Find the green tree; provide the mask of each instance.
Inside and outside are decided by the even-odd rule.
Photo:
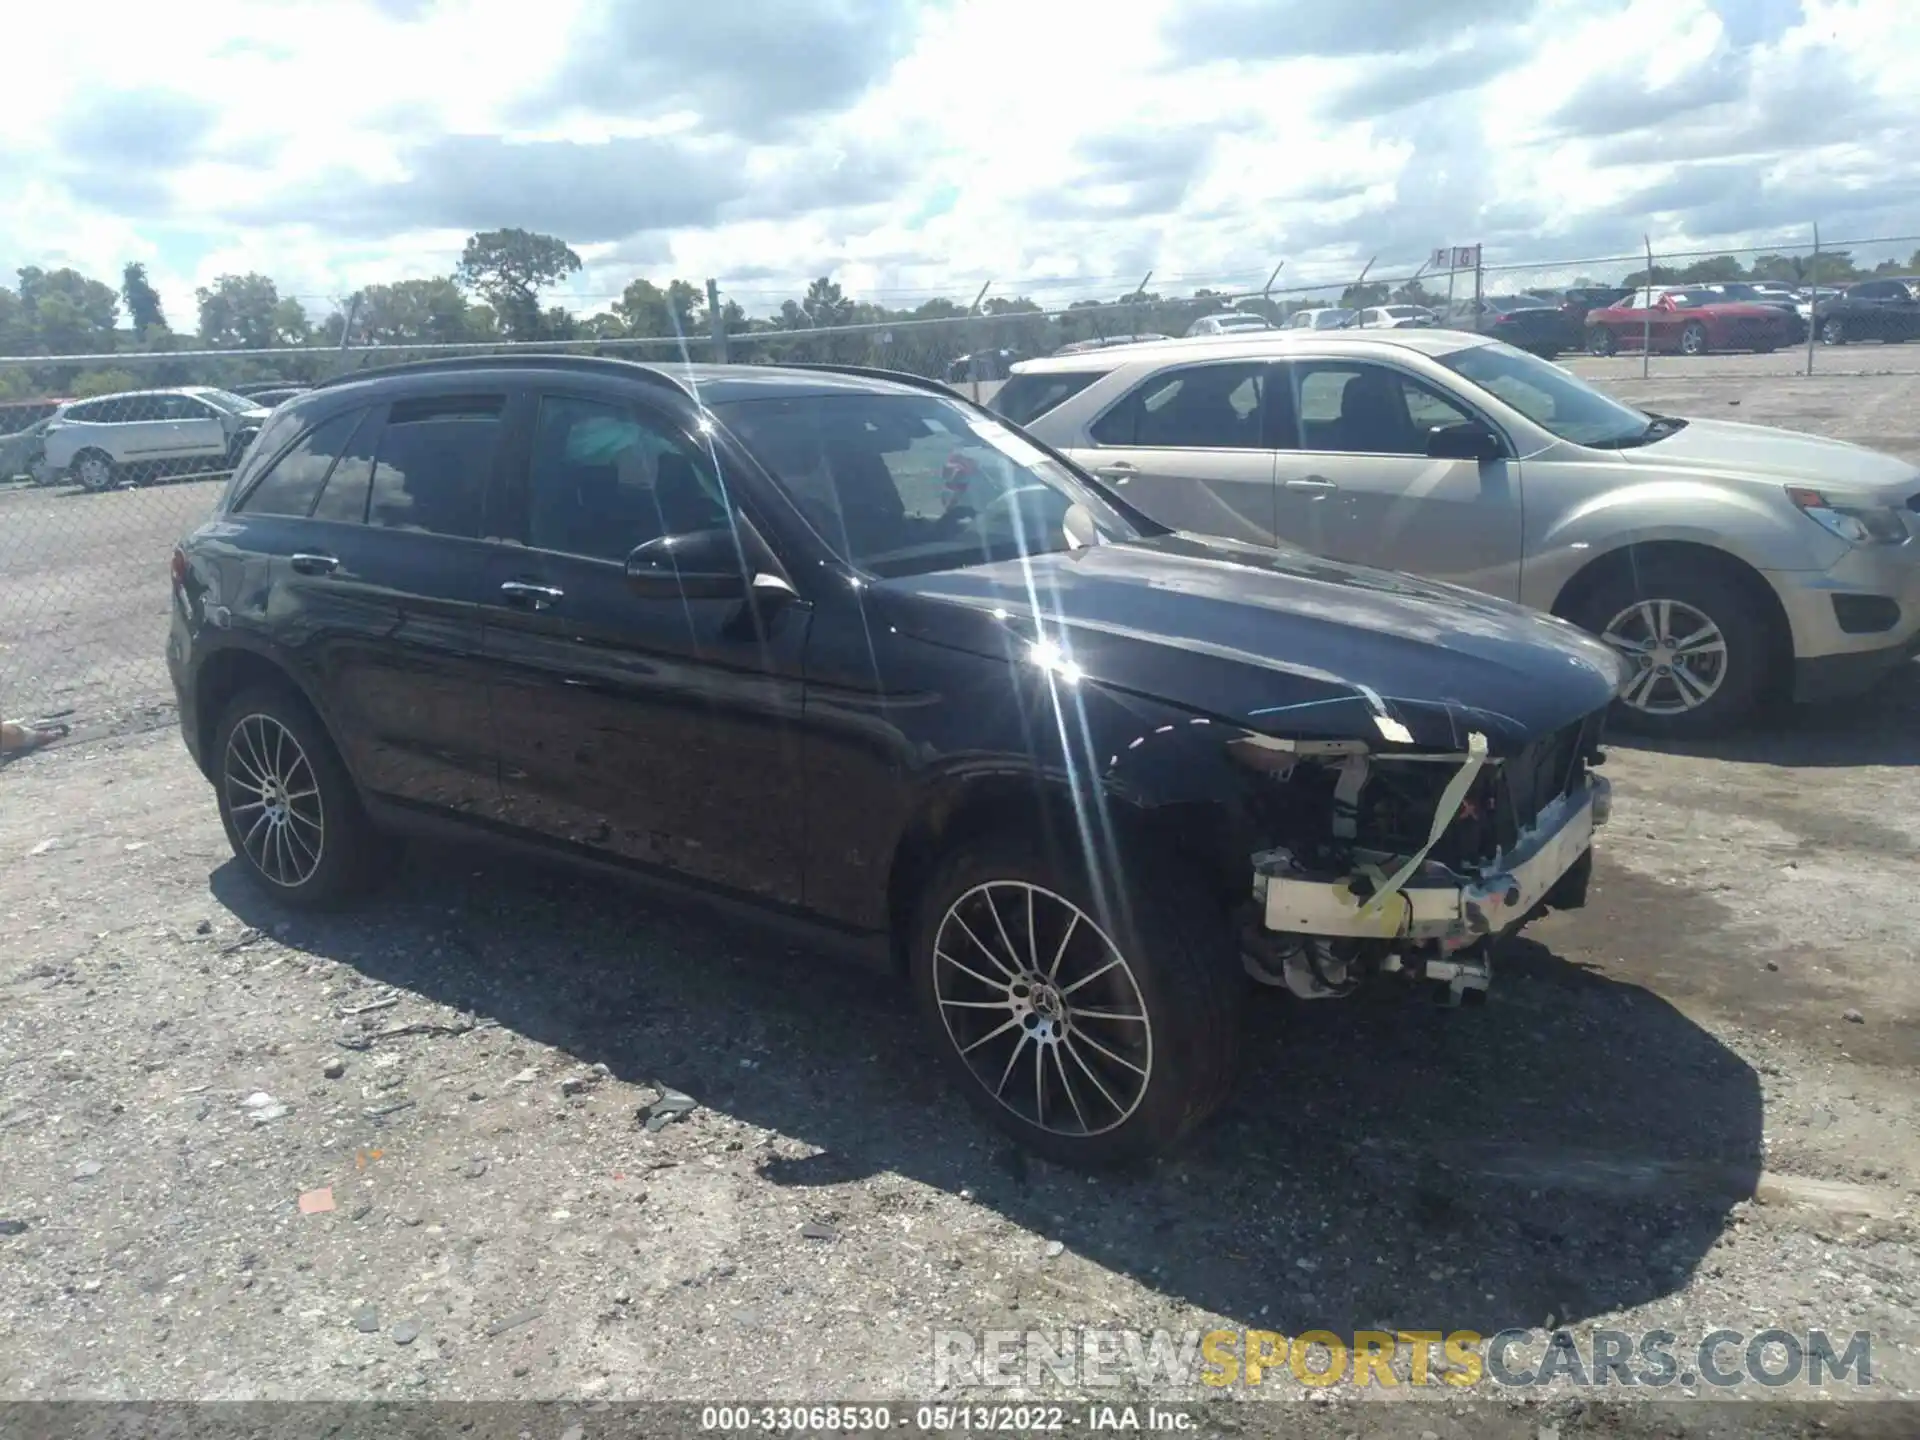
[[[632,280],[612,305],[612,312],[626,328],[626,333],[633,338],[697,334],[700,325],[694,320],[704,293],[682,280],[668,280],[664,291],[651,280]]]
[[[84,370],[67,387],[73,398],[88,398],[144,388],[149,382],[124,369]]]
[[[36,266],[20,268],[18,299],[28,350],[50,354],[102,353],[114,349],[120,299],[111,287],[67,267],[47,272]]]
[[[452,278],[438,277],[366,286],[358,294],[353,308],[353,342],[382,345],[415,343],[458,344],[475,338],[473,309],[466,296]],[[331,339],[337,345],[340,338],[336,327]]]
[[[1342,308],[1359,309],[1388,303],[1392,287],[1384,281],[1349,285],[1343,290],[1339,303]]]
[[[821,328],[848,323],[853,305],[845,297],[840,286],[828,276],[822,276],[812,281],[800,306],[812,327]]]
[[[539,305],[539,291],[580,270],[581,259],[562,239],[515,228],[476,233],[467,240],[454,278],[464,288],[482,296],[495,311],[502,332],[510,339],[540,339],[550,320]]]
[[[164,331],[168,328],[159,294],[150,283],[144,264],[130,261],[123,269],[121,296],[125,302],[129,322],[137,334],[144,337],[153,332]]]
[[[207,346],[256,349],[303,344],[310,338],[311,326],[299,301],[281,297],[272,278],[252,272],[242,275],[227,274],[217,277],[211,286],[196,290],[199,316],[198,335]]]
[[[1677,273],[1677,282],[1687,284],[1702,284],[1737,282],[1749,279],[1747,270],[1736,257],[1729,255],[1719,255],[1699,259],[1681,268]]]

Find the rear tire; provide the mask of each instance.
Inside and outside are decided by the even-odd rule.
[[[220,816],[237,860],[257,885],[274,899],[293,908],[314,909],[338,905],[367,889],[380,843],[332,741],[307,702],[288,685],[249,688],[229,701],[215,729],[211,759]]]
[[[1569,619],[1601,637],[1632,662],[1637,671],[1614,706],[1610,723],[1619,729],[1658,738],[1702,739],[1725,734],[1754,719],[1766,694],[1776,653],[1772,628],[1748,587],[1723,566],[1656,555],[1609,575],[1570,606]],[[1716,634],[1696,643],[1691,653],[1673,654],[1709,626]],[[1634,645],[1663,639],[1675,644],[1636,650]]]
[[[1691,322],[1683,329],[1680,342],[1682,353],[1695,357],[1708,355],[1711,347],[1708,334],[1704,326],[1698,322]]]
[[[70,472],[75,482],[89,493],[100,493],[113,488],[117,478],[117,470],[111,458],[102,451],[95,449],[88,449],[77,454],[70,467]]]
[[[1232,924],[1217,898],[1169,856],[1140,857],[1102,887],[1116,905],[1107,913],[1078,858],[1050,858],[1035,837],[1006,833],[959,846],[940,867],[921,898],[909,951],[910,974],[926,1027],[945,1069],[981,1113],[1024,1146],[1059,1164],[1098,1169],[1140,1161],[1173,1148],[1220,1105],[1236,1071],[1245,981]]]
[[[1839,317],[1830,317],[1820,324],[1820,339],[1823,344],[1837,346],[1847,343],[1849,338],[1846,325]]]

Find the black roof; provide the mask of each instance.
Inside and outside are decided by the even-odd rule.
[[[649,363],[610,357],[562,354],[492,354],[441,358],[351,371],[321,382],[314,390],[329,390],[366,382],[482,372],[534,375],[570,371],[625,378],[676,391],[710,405],[742,400],[856,393],[887,393],[903,389],[930,390],[958,399],[955,391],[939,382],[911,374],[858,366],[770,365],[729,365],[706,363]]]

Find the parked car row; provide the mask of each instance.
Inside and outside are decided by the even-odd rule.
[[[1802,342],[1806,336],[1806,323],[1792,306],[1773,302],[1729,300],[1709,287],[1638,288],[1610,305],[1588,312],[1585,323],[1587,351],[1600,356],[1641,349],[1699,356],[1718,351],[1741,350],[1766,353]]]
[[[660,366],[586,357],[495,355],[364,371],[318,387],[275,411],[210,515],[174,552],[168,654],[185,744],[207,778],[237,861],[286,905],[335,904],[387,872],[385,836],[421,830],[490,839],[773,913],[904,977],[918,995],[930,1051],[980,1110],[1032,1148],[1072,1164],[1119,1162],[1169,1148],[1230,1094],[1249,987],[1327,1001],[1369,986],[1420,986],[1456,1000],[1485,993],[1491,942],[1542,909],[1584,905],[1594,836],[1611,808],[1600,748],[1606,711],[1634,673],[1609,646],[1563,621],[1460,587],[1171,527],[1046,444],[935,381],[842,367]],[[1314,334],[1186,340],[1023,363],[1099,370],[1133,455],[1210,415],[1259,461],[1267,375],[1215,373],[1209,357],[1319,342]],[[1316,425],[1352,424],[1337,386],[1314,382]],[[1190,357],[1205,372],[1147,376],[1148,353]]]

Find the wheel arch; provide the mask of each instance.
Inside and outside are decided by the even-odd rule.
[[[1062,780],[1030,772],[1009,771],[985,776],[954,777],[925,791],[896,843],[888,872],[887,909],[891,958],[903,970],[918,898],[947,855],[970,839],[1020,828],[1044,837],[1048,844],[1167,857],[1188,866],[1226,906],[1241,898],[1251,884],[1250,855],[1255,846],[1243,812],[1228,798],[1197,787],[1190,797],[1154,802],[1104,783],[1085,792],[1097,797],[1091,806],[1077,802],[1075,789]]]
[[[344,764],[344,755],[325,710],[293,666],[264,649],[238,640],[209,652],[194,671],[193,684],[195,737],[203,771],[211,775],[213,763],[212,746],[220,716],[235,696],[254,686],[276,686],[291,692],[306,704]]]

